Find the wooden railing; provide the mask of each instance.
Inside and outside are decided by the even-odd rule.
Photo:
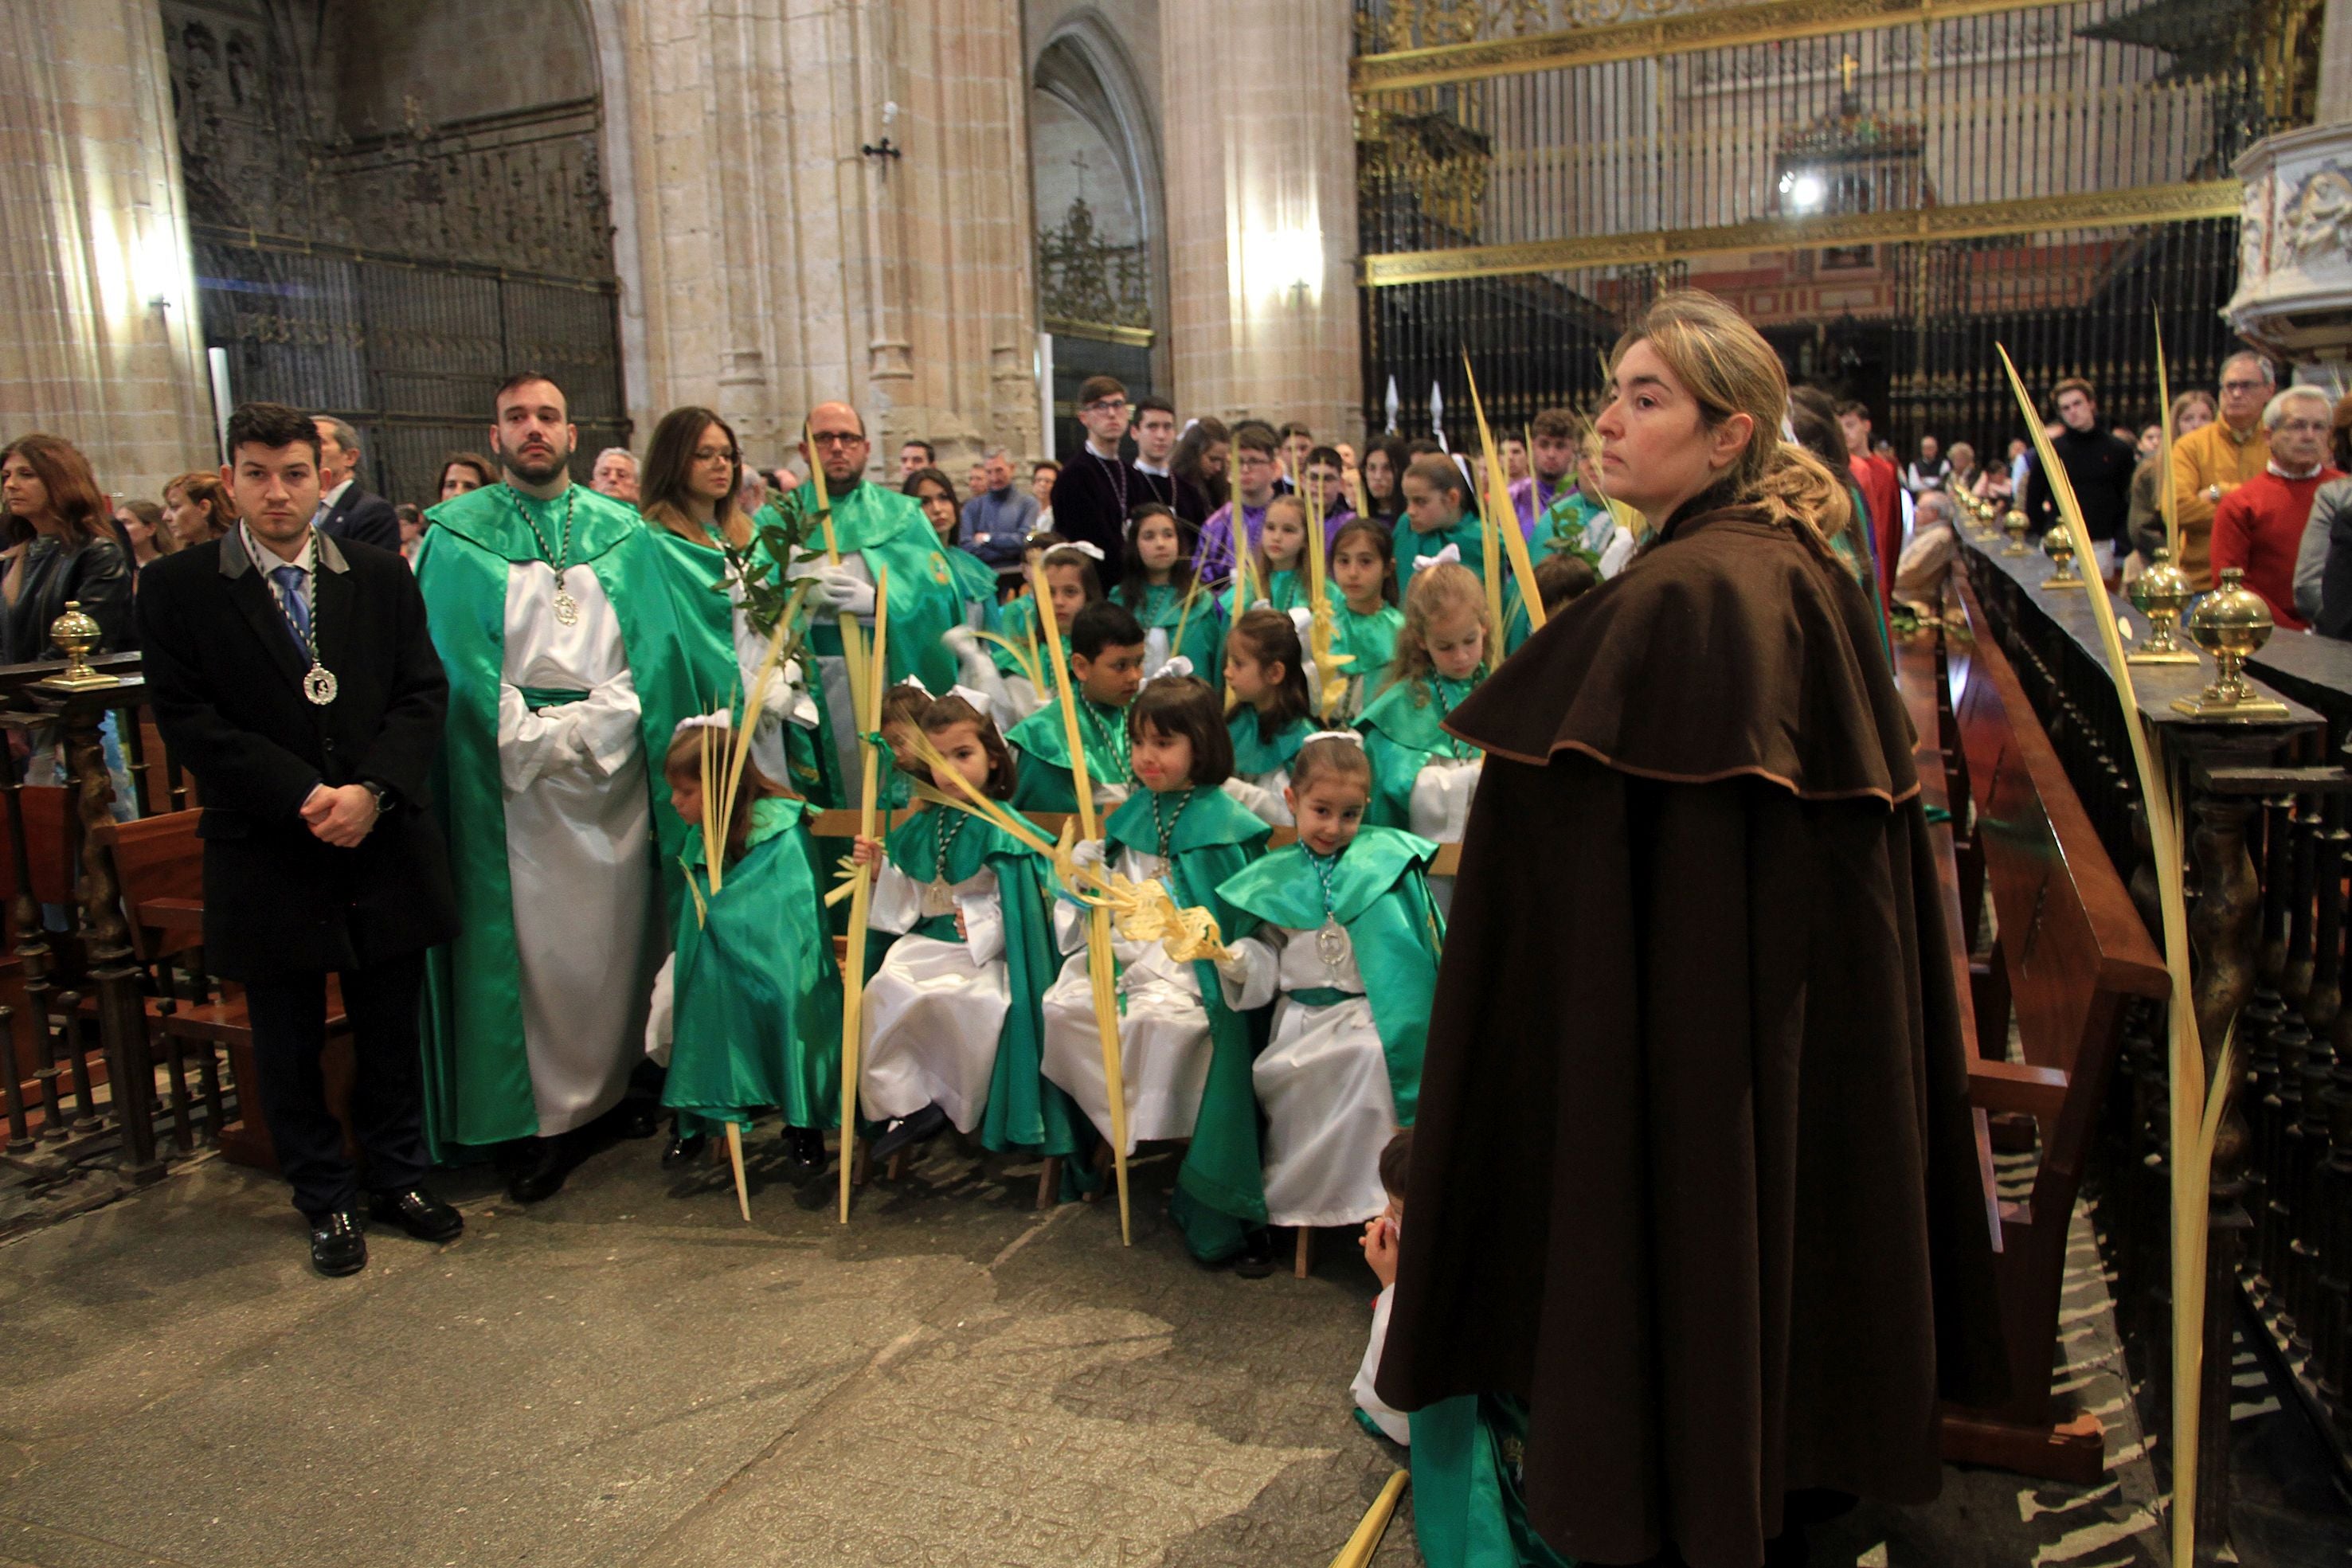
[[[2210,664],[2132,667],[2140,716],[2159,739],[2187,823],[2193,998],[2209,1067],[2228,1038],[2236,1051],[2210,1187],[2199,1474],[2170,1482],[2197,1509],[2200,1561],[2230,1542],[2233,1331],[2241,1327],[2343,1465],[2352,1414],[2343,1396],[2352,1363],[2347,1285],[2352,1256],[2352,1022],[2344,1012],[2347,771],[2336,764],[2352,727],[2352,646],[2281,632],[2253,664],[2256,676],[2288,706],[2286,717],[2200,722],[2173,710],[2173,698],[2197,694],[2214,677]],[[2126,878],[2150,937],[2161,945],[2151,849],[2120,707],[2084,590],[2044,590],[2050,563],[1970,542],[1961,554],[1979,637],[1997,643],[2116,870]],[[2118,1326],[2150,1430],[2169,1431],[2171,1354],[2168,1091],[2162,1003],[2147,1002],[2127,1010],[2116,1080],[2105,1098],[2089,1182],[2116,1289]]]

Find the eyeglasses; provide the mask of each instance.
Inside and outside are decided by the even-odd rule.
[[[1098,400],[1085,406],[1086,412],[1114,413],[1124,413],[1131,406],[1124,397],[1112,397]]]
[[[697,448],[693,454],[693,461],[699,463],[706,463],[723,458],[731,463],[740,461],[740,452],[733,448]]]
[[[810,434],[809,439],[818,447],[834,446],[846,446],[865,444],[867,438],[863,434],[836,432],[816,432]]]
[[[2236,380],[2221,382],[2221,391],[2226,393],[2240,393],[2259,392],[2272,383],[2257,380]]]
[[[1271,456],[1252,452],[1242,455],[1236,460],[1238,466],[1244,469],[1264,468],[1271,468],[1276,466],[1276,460]]]

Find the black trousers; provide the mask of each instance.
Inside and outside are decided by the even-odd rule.
[[[253,1030],[260,1106],[297,1207],[309,1217],[356,1207],[361,1177],[345,1154],[342,1130],[327,1105],[321,1061],[325,1039],[325,974],[320,972],[250,980],[245,985]],[[419,951],[340,974],[341,998],[352,1029],[356,1071],[350,1107],[352,1128],[366,1164],[365,1186],[373,1192],[397,1191],[416,1185],[429,1169],[423,1135],[420,1009],[425,958]]]

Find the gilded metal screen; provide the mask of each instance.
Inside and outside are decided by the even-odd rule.
[[[1658,287],[1688,282],[1730,298],[1781,346],[1793,372],[1874,403],[1881,434],[1998,439],[2014,414],[1983,372],[1993,338],[2008,342],[2030,375],[2089,374],[2114,418],[2146,418],[2154,402],[2147,321],[2160,310],[2179,368],[2203,374],[2223,340],[2217,313],[2235,277],[2233,156],[2256,137],[2308,117],[2310,5],[2103,0],[2033,7],[1981,0],[1796,0],[1690,8],[1652,0],[1361,0],[1356,70],[1368,412],[1381,423],[1391,381],[1406,431],[1426,430],[1432,387],[1464,412],[1458,354],[1469,349],[1507,424],[1552,402],[1583,402],[1599,382],[1598,353]]]

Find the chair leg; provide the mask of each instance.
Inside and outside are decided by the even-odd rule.
[[[910,1152],[903,1148],[891,1155],[886,1168],[886,1179],[894,1184],[902,1179]]]
[[[219,1147],[225,1116],[225,1107],[218,1051],[211,1041],[197,1041],[199,1091],[205,1106],[206,1144]]]
[[[1313,1231],[1310,1227],[1301,1226],[1296,1229],[1295,1277],[1301,1280],[1307,1279],[1311,1274]]]
[[[852,1186],[863,1188],[871,1177],[870,1140],[853,1137],[855,1147],[852,1158]]]
[[[184,1044],[177,1037],[166,1036],[164,1042],[174,1143],[182,1154],[193,1152],[194,1145],[191,1115],[192,1109]]]
[[[1063,1168],[1062,1156],[1049,1155],[1045,1160],[1038,1183],[1034,1208],[1040,1212],[1055,1207],[1057,1199]]]

